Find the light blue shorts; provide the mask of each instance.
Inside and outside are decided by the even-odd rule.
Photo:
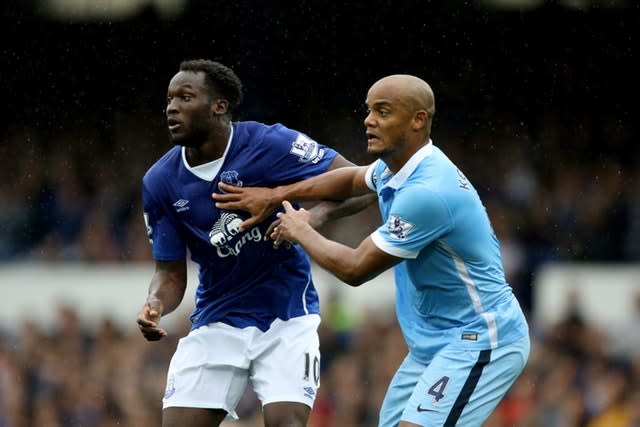
[[[530,342],[528,337],[496,349],[482,351],[445,348],[437,354],[427,366],[414,360],[411,355],[407,356],[394,376],[384,399],[380,413],[379,427],[396,427],[401,420],[422,426],[437,427],[451,427],[455,426],[478,427],[487,419],[522,371],[529,356]]]

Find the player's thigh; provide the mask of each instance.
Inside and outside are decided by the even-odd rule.
[[[218,427],[227,415],[226,411],[219,409],[170,407],[163,410],[162,423],[162,427],[182,427],[186,426],[193,427]]]
[[[255,332],[248,329],[240,329],[222,324],[210,324],[191,332],[180,340],[169,365],[166,388],[163,400],[163,409],[175,408],[220,409],[236,419],[235,407],[242,396],[248,382],[250,361],[246,356],[248,346]],[[200,413],[204,411],[194,411]]]
[[[491,361],[484,369],[472,394],[468,411],[462,410],[459,418],[458,425],[471,425],[477,418],[484,422],[488,418],[519,376],[524,368],[528,359],[530,348],[529,338],[527,337],[516,342],[492,351]]]
[[[251,370],[251,380],[255,391],[263,406],[274,403],[283,402],[300,403],[312,408],[320,382],[320,361],[319,340],[317,330],[320,320],[318,315],[310,315],[295,318],[285,321],[276,320],[270,329],[259,340],[255,340],[250,351],[252,361]]]
[[[311,408],[307,405],[303,403],[291,402],[278,402],[268,404],[263,407],[264,423],[265,427],[306,427]]]
[[[417,362],[409,355],[407,355],[394,375],[388,387],[380,410],[379,419],[379,427],[394,427],[399,425],[403,413],[406,407],[408,402],[414,391],[419,379],[427,366]]]
[[[402,420],[419,425],[438,427],[443,426],[480,426],[491,413],[521,372],[528,356],[530,342],[526,339],[497,349],[480,351],[452,349],[446,348],[437,354],[420,378],[402,416]]]

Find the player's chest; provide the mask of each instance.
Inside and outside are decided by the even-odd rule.
[[[212,226],[222,219],[228,220],[229,212],[219,210],[215,205],[212,194],[221,192],[218,186],[220,182],[239,187],[261,185],[260,176],[264,176],[264,169],[257,168],[255,164],[239,164],[235,161],[225,163],[214,177],[206,179],[180,179],[171,184],[172,189],[170,198],[166,200],[169,209],[178,221],[191,227],[203,230],[210,230]],[[239,212],[233,216],[238,217]]]
[[[165,200],[166,207],[178,222],[185,223],[199,227],[208,228],[215,220],[220,215],[211,196],[217,184],[217,179],[216,182],[203,182],[184,184],[175,188],[170,197]]]

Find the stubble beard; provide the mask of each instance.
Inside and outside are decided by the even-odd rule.
[[[202,146],[208,139],[210,131],[208,128],[203,127],[199,127],[181,134],[173,134],[169,131],[169,138],[171,142],[175,145],[187,147],[191,147],[196,148]]]
[[[407,140],[404,135],[395,140],[393,144],[388,144],[378,148],[373,148],[370,146],[367,147],[367,153],[374,156],[379,159],[385,161],[387,164],[387,160],[392,158],[396,153],[403,150],[408,145]]]
[[[383,160],[386,158],[390,157],[394,151],[395,150],[391,147],[375,148],[368,145],[367,149],[367,153],[379,159]]]

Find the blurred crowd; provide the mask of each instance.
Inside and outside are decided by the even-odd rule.
[[[147,343],[134,327],[123,330],[107,317],[94,329],[88,329],[73,307],[60,305],[56,322],[47,328],[26,321],[18,332],[2,331],[0,338],[0,427],[156,427],[160,425],[161,399],[164,390],[166,369],[178,338],[187,332],[186,316],[172,315],[173,325],[170,336],[159,342]],[[533,331],[532,354],[524,372],[484,427],[640,427],[640,350],[637,333],[629,327],[627,340],[635,336],[635,345],[619,352],[608,352],[616,338],[590,324],[578,310],[568,307],[566,317],[545,331]],[[337,300],[331,300],[323,309],[323,322],[320,329],[322,360],[321,385],[308,427],[372,427],[377,425],[377,414],[386,388],[396,368],[406,354],[406,348],[393,313],[371,312],[357,318]],[[248,388],[238,407],[239,421],[228,421],[223,424],[228,427],[260,427],[262,420],[259,404],[254,393]],[[640,322],[640,294],[631,324]]]
[[[504,113],[487,111],[461,120],[452,115],[436,116],[432,138],[461,168],[480,192],[501,243],[507,278],[527,313],[531,312],[531,288],[538,267],[550,261],[640,262],[640,155],[632,143],[632,131],[613,116],[580,117],[564,120],[542,114],[526,124]],[[109,121],[87,118],[77,126],[52,126],[55,132],[15,126],[5,132],[0,149],[0,264],[18,261],[58,261],[87,263],[151,261],[150,252],[140,204],[142,174],[170,146],[159,115],[143,106],[134,113],[115,113]],[[188,330],[186,323],[161,343],[147,343],[136,330],[121,330],[108,318],[96,330],[87,330],[72,307],[61,307],[58,323],[48,330],[27,321],[19,331],[0,330],[0,427],[158,427],[166,368],[178,338]],[[611,331],[600,331],[576,310],[568,310],[565,319],[544,332],[532,325],[532,356],[523,374],[485,427],[640,427],[640,345],[636,340],[622,352],[610,353]],[[389,379],[406,353],[393,313],[367,313],[357,321],[349,319],[349,310],[333,300],[322,308],[324,321],[321,327],[322,383],[309,427],[364,427],[376,425],[378,410]],[[360,164],[368,163],[360,113],[336,110],[336,115],[309,123],[283,123],[303,131]],[[337,240],[355,245],[380,223],[374,207],[358,215],[357,220],[346,218],[325,226],[324,233]],[[256,397],[248,390],[238,409],[242,421],[229,424],[250,427],[262,425]],[[638,337],[637,328],[629,327],[628,335]]]
[[[537,267],[549,261],[588,261],[627,262],[640,260],[640,158],[637,147],[632,147],[632,131],[614,118],[600,117],[597,126],[589,116],[566,123],[542,115],[526,125],[504,114],[484,113],[475,126],[457,129],[454,118],[445,116],[434,124],[433,139],[461,168],[480,192],[502,245],[504,262],[509,282],[527,310],[531,306],[530,286]],[[0,146],[0,262],[29,261],[129,262],[151,260],[140,203],[142,177],[147,168],[170,147],[161,116],[141,108],[137,113],[115,114],[107,127],[103,122],[87,120],[80,126],[43,132],[28,128],[14,127]],[[286,123],[337,149],[356,163],[365,164],[373,160],[366,154],[362,118],[359,113],[337,112],[335,116],[307,124]],[[373,207],[356,221],[345,218],[325,227],[324,233],[339,241],[356,244],[379,224],[378,211]]]

